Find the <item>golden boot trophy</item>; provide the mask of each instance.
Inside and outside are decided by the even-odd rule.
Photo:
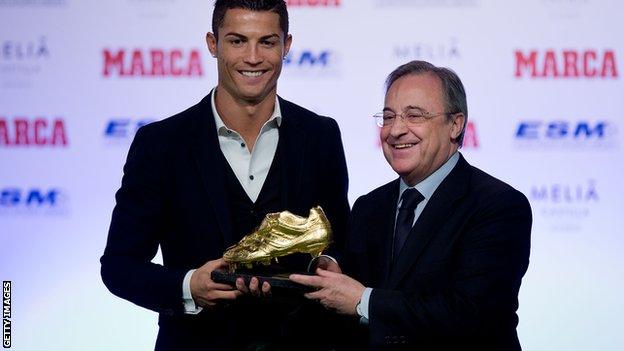
[[[321,207],[317,206],[311,209],[307,218],[296,215],[288,211],[267,214],[258,228],[252,233],[244,237],[235,245],[228,248],[224,254],[223,258],[229,265],[229,273],[219,271],[213,272],[213,280],[221,282],[233,283],[238,276],[244,276],[247,284],[251,276],[256,276],[253,271],[260,266],[269,266],[273,261],[278,263],[280,257],[300,253],[309,254],[315,259],[330,245],[332,233],[330,224]],[[292,272],[272,273],[270,277],[261,277],[273,286],[282,287],[293,287],[293,283],[286,278]],[[260,268],[257,275],[266,275]]]

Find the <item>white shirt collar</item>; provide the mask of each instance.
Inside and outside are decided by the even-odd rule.
[[[216,87],[211,90],[211,106],[213,114],[215,121],[217,132],[224,132],[231,131],[224,123],[221,117],[217,111],[215,101],[215,95]],[[280,106],[278,97],[276,96],[275,106],[271,117],[265,123],[262,128],[268,125],[274,125],[278,128],[281,124],[282,118]]]
[[[417,190],[423,195],[426,200],[429,200],[437,188],[441,183],[448,175],[458,162],[459,158],[459,152],[456,151],[444,164],[433,173],[413,187]],[[399,196],[399,201],[400,203],[401,196],[406,189],[410,188],[404,181],[401,177],[400,181]]]

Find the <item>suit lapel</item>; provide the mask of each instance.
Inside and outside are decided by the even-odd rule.
[[[195,161],[205,187],[208,193],[208,199],[215,212],[219,227],[226,247],[234,244],[235,240],[232,236],[229,220],[228,207],[226,203],[225,184],[225,171],[222,167],[223,163],[213,114],[211,104],[211,93],[195,106],[196,110],[193,116],[194,126],[191,132],[193,136],[192,141],[192,150]]]
[[[380,236],[375,244],[378,245],[383,255],[379,255],[381,261],[376,263],[381,268],[382,276],[381,287],[386,288],[388,284],[391,273],[392,253],[392,245],[393,241],[399,190],[399,179],[397,179],[388,185],[388,189],[384,192],[383,197],[379,203],[381,207],[379,215],[379,218],[383,219],[380,223],[380,228],[374,228],[372,232],[380,233]]]
[[[284,210],[291,209],[292,205],[298,203],[296,199],[300,195],[303,167],[306,157],[307,147],[307,139],[299,120],[290,106],[290,104],[279,97],[280,108],[282,116],[282,121],[279,130],[279,138],[278,147],[281,164],[281,201]],[[307,213],[300,213],[300,215],[307,215]]]
[[[393,269],[389,278],[388,287],[394,289],[410,269],[417,261],[425,248],[433,236],[438,232],[440,228],[451,215],[456,201],[465,195],[470,174],[469,166],[461,155],[457,164],[436,190],[417,220],[408,237]]]

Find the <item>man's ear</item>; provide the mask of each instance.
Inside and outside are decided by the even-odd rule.
[[[288,55],[292,42],[292,35],[290,34],[288,34],[284,41],[284,47],[283,58],[287,58],[285,57]]]
[[[210,52],[213,57],[217,57],[217,39],[216,37],[213,33],[209,32],[206,35],[206,41],[208,48]]]
[[[452,126],[451,127],[451,139],[455,142],[463,130],[465,126],[466,120],[465,114],[460,112],[453,115],[451,119]]]

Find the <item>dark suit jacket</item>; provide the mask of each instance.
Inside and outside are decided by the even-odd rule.
[[[518,297],[521,280],[528,267],[532,216],[529,204],[525,196],[508,185],[473,167],[461,156],[458,163],[436,190],[415,224],[395,264],[391,268],[391,250],[399,187],[399,179],[385,185],[358,199],[353,206],[347,246],[348,250],[346,272],[362,282],[366,286],[374,288],[369,304],[370,325],[367,329],[369,347],[387,349],[397,348],[427,350],[520,350],[520,345],[516,334]]]
[[[240,238],[234,237],[228,218],[227,197],[224,184],[225,171],[223,165],[215,124],[209,94],[200,103],[170,118],[144,126],[137,133],[128,153],[121,187],[117,193],[107,244],[101,260],[101,273],[103,281],[111,292],[138,305],[158,312],[160,328],[156,348],[186,350],[230,349],[249,334],[246,329],[254,326],[240,324],[241,320],[252,320],[256,324],[270,323],[266,316],[254,316],[236,309],[235,305],[214,311],[203,311],[197,316],[183,314],[182,293],[183,279],[188,270],[199,267],[209,260],[219,259],[227,247],[236,243]],[[281,200],[283,209],[306,217],[312,206],[322,205],[333,227],[335,246],[342,246],[349,210],[347,195],[347,169],[338,125],[333,119],[322,117],[280,98],[282,121],[279,131],[279,145],[281,161]],[[160,245],[164,265],[151,263]]]

